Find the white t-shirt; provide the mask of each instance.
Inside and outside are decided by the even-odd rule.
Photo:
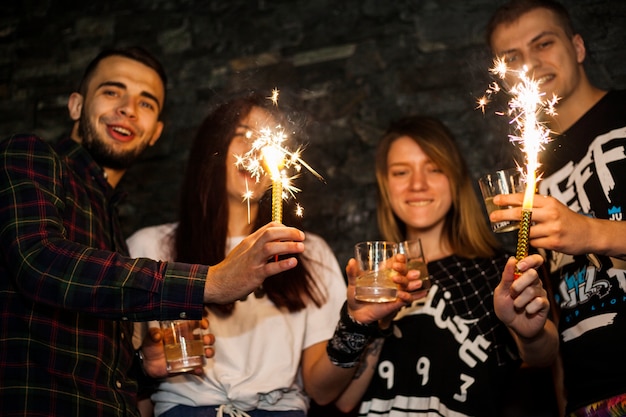
[[[303,310],[293,313],[278,308],[265,296],[258,298],[252,294],[244,301],[238,301],[232,315],[228,317],[219,317],[214,314],[209,314],[210,330],[215,336],[215,357],[205,361],[203,377],[186,374],[167,378],[160,383],[159,389],[153,396],[156,416],[179,404],[194,406],[207,405],[228,405],[242,411],[257,409],[282,411],[295,409],[306,411],[310,401],[304,392],[300,371],[300,362],[303,350],[332,337],[346,293],[346,285],[336,258],[327,244],[321,237],[307,232],[305,243],[306,266],[328,299],[320,309],[311,303]],[[128,239],[129,249],[132,257],[148,257],[160,260],[169,260],[169,237],[175,228],[175,223],[141,229]],[[227,252],[241,241],[243,237],[228,239]]]

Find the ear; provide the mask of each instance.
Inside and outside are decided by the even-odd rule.
[[[162,121],[158,121],[155,130],[151,139],[149,143],[150,146],[153,146],[157,141],[160,138],[164,125]]]
[[[77,92],[73,92],[70,96],[68,100],[68,108],[69,114],[72,120],[77,121],[80,119],[80,115],[82,110],[83,102],[83,96]]]
[[[572,42],[576,53],[577,61],[580,65],[584,60],[586,56],[586,50],[583,38],[578,34],[577,34],[572,37]]]

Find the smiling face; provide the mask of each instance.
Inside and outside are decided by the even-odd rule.
[[[550,97],[554,94],[563,102],[575,94],[584,73],[582,66],[585,56],[585,49],[583,39],[578,35],[569,36],[554,11],[542,8],[537,8],[523,14],[510,24],[504,23],[496,27],[491,36],[491,46],[496,56],[504,57],[509,67],[516,70],[521,70],[525,65],[531,78],[540,82],[542,90]]]
[[[84,96],[76,92],[71,95],[68,105],[70,115],[75,122],[72,138],[83,145],[90,153],[96,162],[105,168],[124,171],[148,146],[153,145],[160,136],[163,126],[158,118],[164,101],[164,86],[157,72],[140,62],[121,56],[109,56],[101,60],[93,73]]]
[[[270,113],[259,107],[253,106],[247,116],[240,120],[239,126],[236,127],[235,135],[230,143],[227,154],[226,166],[227,174],[226,186],[229,199],[237,204],[241,204],[243,194],[251,194],[250,200],[255,203],[257,202],[268,188],[271,181],[267,175],[263,175],[258,182],[253,178],[247,170],[236,166],[236,156],[242,156],[248,152],[251,148],[252,142],[255,137],[255,132],[259,132],[262,128],[272,128],[276,124]]]
[[[450,183],[448,178],[414,140],[407,136],[401,136],[392,142],[387,155],[387,176],[388,194],[390,205],[393,211],[407,226],[407,235],[419,234],[436,230],[440,233],[443,228],[446,216],[452,205],[452,199]]]

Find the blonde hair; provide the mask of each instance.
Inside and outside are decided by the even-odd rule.
[[[406,224],[396,216],[392,209],[389,196],[387,155],[392,144],[399,137],[408,137],[414,140],[420,147],[448,178],[452,197],[452,205],[446,216],[443,232],[443,237],[456,255],[468,258],[493,256],[499,248],[499,244],[489,227],[481,209],[480,203],[473,188],[469,171],[451,132],[437,119],[425,116],[409,116],[390,125],[378,147],[376,157],[376,175],[378,187],[378,202],[377,215],[379,228],[384,240],[399,241],[406,239]]]

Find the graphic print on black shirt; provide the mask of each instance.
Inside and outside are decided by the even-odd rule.
[[[626,261],[595,254],[585,254],[573,256],[550,251],[548,255],[548,265],[557,306],[560,310],[559,328],[569,411],[625,391],[626,357],[623,353],[623,335],[626,330]],[[562,135],[550,142],[539,156],[543,178],[538,185],[539,194],[553,196],[574,211],[591,217],[622,222],[626,203],[626,91],[610,91],[590,110]]]
[[[498,392],[516,361],[511,354],[512,341],[508,332],[493,312],[493,290],[499,282],[501,271],[508,257],[501,256],[492,260],[469,260],[452,256],[443,260],[427,264],[433,285],[427,297],[400,311],[393,322],[393,334],[385,339],[375,374],[363,399],[360,416],[386,415],[390,411],[415,415],[465,416],[498,416]]]

